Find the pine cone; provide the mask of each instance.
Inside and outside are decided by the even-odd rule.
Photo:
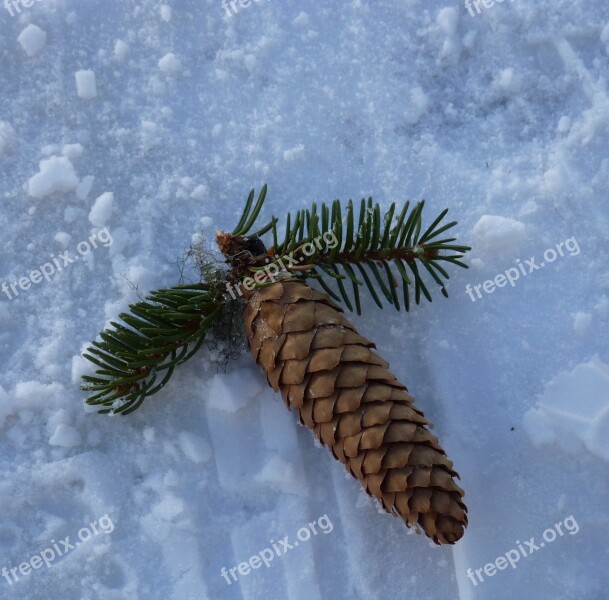
[[[400,515],[408,526],[420,527],[437,544],[453,544],[462,537],[467,523],[467,509],[462,500],[463,491],[452,478],[458,476],[437,439],[427,428],[430,423],[412,403],[414,399],[388,369],[389,364],[371,350],[376,345],[361,336],[327,295],[312,289],[302,281],[289,278],[251,292],[245,297],[244,319],[250,350],[258,365],[263,369],[272,388],[280,392],[287,406],[298,411],[301,422],[314,431],[321,443],[330,447],[334,456],[359,480],[368,494],[378,498],[388,512]]]

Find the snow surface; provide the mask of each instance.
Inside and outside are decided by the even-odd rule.
[[[13,568],[107,514],[115,526],[11,584],[0,574],[1,599],[123,600],[260,599],[607,600],[609,596],[609,342],[608,192],[609,182],[609,5],[601,0],[519,0],[491,3],[472,18],[460,0],[406,0],[238,3],[229,15],[219,0],[39,0],[12,17],[0,4],[0,209],[1,225],[0,284],[17,282],[65,251],[77,257],[77,246],[106,226],[113,239],[10,299],[0,290],[0,567]],[[218,349],[206,349],[177,371],[169,385],[128,418],[107,418],[83,409],[80,377],[89,368],[80,355],[85,345],[144,292],[178,282],[180,258],[192,239],[210,239],[215,228],[232,229],[250,188],[270,184],[265,216],[306,207],[312,202],[372,196],[386,207],[393,201],[427,199],[427,222],[448,206],[460,241],[473,245],[469,271],[451,271],[450,295],[403,314],[377,310],[369,298],[355,322],[414,394],[462,477],[471,523],[456,547],[437,547],[383,513],[270,391],[247,355],[230,364],[226,373],[214,362]],[[229,585],[220,574],[325,515],[334,526]],[[479,569],[572,515],[580,531],[567,534],[474,586],[466,571]],[[516,282],[470,298],[465,285],[480,286],[520,264],[525,271]],[[525,260],[541,262],[562,243],[562,255],[529,273]],[[575,238],[580,252],[563,250]]]

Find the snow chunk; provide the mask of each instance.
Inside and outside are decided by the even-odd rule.
[[[129,47],[127,43],[121,40],[117,40],[115,44],[114,51],[114,57],[118,60],[122,61],[126,57],[129,50]]]
[[[180,71],[182,66],[181,61],[172,53],[167,53],[164,57],[160,59],[158,65],[161,70],[165,73],[176,73]]]
[[[491,255],[508,256],[513,256],[518,253],[522,244],[526,238],[526,229],[523,223],[511,218],[493,215],[483,215],[474,226],[473,230],[476,246],[485,252]]]
[[[191,198],[196,199],[200,199],[204,198],[208,191],[206,186],[202,184],[195,187],[191,194]]]
[[[495,89],[504,97],[510,97],[520,92],[522,85],[521,78],[515,73],[513,68],[510,67],[502,70],[495,79]]]
[[[61,232],[56,233],[54,237],[54,240],[58,242],[64,249],[67,248],[71,240],[71,235],[65,232]]]
[[[164,21],[168,23],[171,21],[172,15],[172,10],[170,6],[166,4],[162,4],[160,7],[160,15],[163,21]]]
[[[96,200],[89,214],[89,220],[91,224],[97,227],[104,227],[111,216],[113,206],[114,196],[113,192],[106,192],[99,196]]]
[[[602,362],[598,356],[594,356],[590,362],[577,365],[571,372],[563,372],[547,384],[543,394],[536,406],[526,413],[523,420],[524,427],[534,443],[539,445],[553,443],[557,441],[567,450],[578,451],[577,444],[582,444],[595,455],[609,461],[609,366]]]
[[[68,144],[63,147],[62,151],[62,155],[66,157],[71,160],[76,159],[81,157],[83,153],[83,146],[78,143],[74,144]]]
[[[206,462],[211,458],[211,447],[208,442],[201,437],[193,433],[182,431],[178,437],[178,442],[182,451],[189,459],[198,464]]]
[[[78,96],[83,99],[91,99],[96,97],[97,93],[95,73],[91,70],[80,70],[75,73],[76,84]]]
[[[28,192],[31,197],[36,198],[43,198],[52,194],[60,192],[65,193],[74,190],[79,183],[79,179],[76,174],[73,165],[67,157],[60,157],[54,156],[48,159],[42,160],[39,164],[40,171],[29,180],[28,185]]]
[[[36,25],[30,24],[24,29],[18,37],[18,41],[28,56],[32,57],[39,53],[44,47],[47,41],[47,33]]]
[[[444,7],[439,12],[436,18],[438,25],[443,29],[445,33],[452,36],[456,34],[459,21],[459,13],[455,7]]]
[[[81,444],[81,435],[77,430],[70,426],[63,424],[59,424],[49,441],[50,445],[58,446],[66,448],[71,448]]]
[[[226,374],[217,374],[211,379],[209,395],[208,406],[212,408],[230,413],[234,413],[247,405],[250,399],[257,395],[261,390],[260,378],[256,372],[249,368],[245,368]]]
[[[303,144],[299,144],[292,148],[285,151],[283,155],[285,161],[293,161],[303,156],[305,151],[305,147]]]

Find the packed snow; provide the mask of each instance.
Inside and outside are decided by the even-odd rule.
[[[2,227],[0,263],[0,598],[10,600],[261,600],[265,599],[608,600],[609,516],[609,204],[609,5],[601,0],[455,0],[328,0],[324,2],[187,0],[9,0],[0,6],[0,215]],[[81,356],[88,343],[145,293],[196,277],[181,261],[191,242],[212,243],[215,229],[233,230],[250,188],[270,185],[264,219],[319,202],[371,196],[383,205],[426,199],[426,224],[447,206],[459,242],[472,246],[468,270],[451,268],[447,300],[430,284],[434,300],[402,314],[380,309],[365,295],[362,317],[350,316],[416,398],[461,476],[471,521],[463,539],[453,547],[437,547],[382,511],[273,393],[247,353],[224,366],[220,346],[208,346],[176,370],[170,382],[131,416],[109,418],[84,407],[79,383],[92,366]],[[287,536],[293,543],[306,528],[308,539],[271,560],[266,553]]]

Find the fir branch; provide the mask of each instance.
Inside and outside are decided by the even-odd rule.
[[[293,274],[304,279],[313,278],[337,301],[343,301],[349,309],[361,314],[360,286],[366,286],[378,306],[382,308],[383,304],[376,290],[380,291],[386,302],[400,310],[401,303],[396,289],[401,281],[404,309],[408,311],[411,305],[411,288],[414,287],[414,300],[418,305],[422,297],[431,302],[432,297],[419,266],[439,288],[443,296],[449,296],[444,283],[450,276],[440,263],[447,262],[463,268],[469,268],[461,260],[471,247],[455,243],[457,238],[441,236],[456,225],[456,221],[442,223],[449,210],[444,210],[423,230],[423,211],[426,201],[420,201],[411,208],[408,201],[396,215],[397,206],[393,202],[383,216],[379,203],[362,199],[357,212],[350,199],[344,212],[338,199],[330,206],[313,204],[311,208],[287,215],[285,233],[280,239],[277,227],[278,220],[275,216],[256,235],[271,231],[273,243],[267,254],[276,260],[290,255],[299,256],[306,264],[293,268]],[[254,194],[252,190],[242,220],[249,230],[256,220],[253,215],[260,212],[266,191],[264,187],[257,203],[251,210]],[[329,279],[336,282],[338,294],[327,285]],[[352,285],[344,287],[347,278]],[[357,268],[360,276],[356,276],[353,267]],[[323,234],[333,233],[334,238]]]
[[[176,366],[188,360],[199,350],[212,326],[222,313],[218,284],[210,285],[201,283],[192,285],[183,285],[153,292],[143,301],[130,306],[130,313],[120,314],[121,323],[112,322],[111,327],[100,334],[101,341],[94,341],[83,356],[98,367],[95,376],[83,376],[82,390],[93,392],[86,404],[105,407],[98,412],[125,415],[137,409],[145,399],[163,388],[169,380]]]

